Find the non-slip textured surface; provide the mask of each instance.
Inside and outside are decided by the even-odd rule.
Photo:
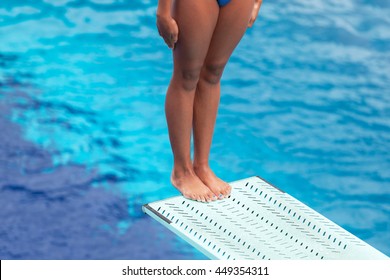
[[[143,211],[158,221],[212,259],[347,259],[387,259],[385,255],[307,206],[286,193],[257,176],[254,176],[230,183],[233,189],[229,198],[208,203],[199,202],[187,199],[182,196],[178,196],[150,203],[143,206]]]

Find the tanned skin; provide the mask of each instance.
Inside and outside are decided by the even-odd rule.
[[[160,35],[164,40],[168,47],[172,49],[174,66],[171,80],[166,94],[165,109],[170,141],[174,159],[174,164],[170,179],[173,186],[177,188],[186,198],[198,201],[208,202],[229,197],[231,190],[231,185],[216,176],[209,166],[209,157],[213,134],[220,98],[220,80],[226,65],[232,53],[244,34],[247,27],[251,27],[257,18],[263,0],[232,0],[225,6],[219,7],[217,1],[207,0],[159,0],[157,11],[157,27]],[[192,132],[194,141],[194,158],[191,162],[190,149]]]

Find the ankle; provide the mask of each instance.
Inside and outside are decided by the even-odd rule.
[[[197,171],[206,171],[210,169],[209,164],[207,162],[205,163],[194,162],[193,165],[193,169]]]
[[[178,178],[186,176],[193,174],[194,174],[194,171],[192,166],[188,166],[174,165],[172,172],[172,176],[175,178]]]

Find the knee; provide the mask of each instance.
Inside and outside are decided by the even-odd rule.
[[[179,81],[180,86],[186,91],[193,91],[196,89],[198,81],[199,81],[201,69],[201,66],[197,67],[190,67],[181,69],[177,71],[176,70],[176,75]]]
[[[219,83],[223,73],[226,63],[205,63],[205,64],[202,69],[201,75],[201,79],[208,83],[212,85],[218,84]]]

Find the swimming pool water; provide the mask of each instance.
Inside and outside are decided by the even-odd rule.
[[[141,212],[141,206],[146,203],[179,194],[169,183],[172,159],[164,112],[165,93],[170,77],[172,64],[170,51],[159,36],[155,26],[156,1],[73,0],[46,0],[28,1],[4,0],[0,11],[0,259],[206,259],[203,255]],[[389,21],[390,5],[385,1],[349,0],[345,1],[291,0],[287,1],[264,1],[259,17],[253,28],[249,29],[231,58],[223,76],[221,100],[210,158],[214,172],[228,182],[258,174],[386,254],[390,255],[390,27]]]

